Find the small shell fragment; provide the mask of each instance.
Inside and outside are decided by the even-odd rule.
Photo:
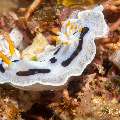
[[[40,57],[40,53],[44,51],[45,48],[48,44],[48,42],[44,36],[40,33],[38,34],[37,35],[34,39],[32,45],[28,46],[27,48],[23,50],[22,55],[22,59],[30,60],[34,59],[34,61],[36,57],[36,59]]]
[[[111,55],[109,59],[111,60],[109,61],[112,61],[120,70],[120,50],[115,51],[112,55]]]

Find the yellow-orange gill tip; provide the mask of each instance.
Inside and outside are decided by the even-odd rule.
[[[12,41],[10,36],[9,33],[5,32],[4,31],[3,35],[8,43],[9,44],[9,48],[11,56],[15,53],[15,49],[13,41]]]
[[[0,58],[2,58],[2,59],[6,64],[10,64],[11,62],[7,56],[5,55],[0,51]]]
[[[72,24],[71,23],[69,20],[68,23],[67,22],[66,27],[68,27]]]

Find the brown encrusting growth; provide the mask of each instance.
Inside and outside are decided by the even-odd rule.
[[[36,9],[43,1],[44,0],[34,0],[34,1],[30,6],[28,9],[27,13],[25,15],[26,20],[29,19],[29,18],[31,15]]]
[[[120,51],[120,0],[106,0],[102,3],[104,7],[104,12],[105,18],[109,26],[110,30],[109,34],[107,38],[97,40],[96,43],[97,48],[97,52],[96,56],[90,65],[88,65],[81,76],[77,77],[72,77],[66,87],[60,90],[52,91],[54,90],[48,91],[36,92],[28,91],[24,91],[14,88],[7,84],[3,85],[0,85],[0,120],[5,120],[3,119],[12,120],[73,120],[120,120],[120,68],[118,63],[115,64],[111,58],[111,57],[115,52]],[[10,32],[14,27],[18,27],[22,31],[24,39],[25,45],[27,46],[32,43],[33,38],[39,33],[42,33],[46,37],[50,44],[56,44],[56,32],[60,30],[62,22],[76,9],[76,6],[73,6],[74,9],[61,5],[57,4],[59,0],[55,1],[52,0],[22,0],[22,4],[26,1],[28,5],[27,8],[23,5],[23,7],[21,3],[16,10],[3,13],[0,13],[0,33],[5,32]],[[88,9],[89,5],[85,6],[79,5],[81,9]],[[69,0],[62,0],[64,3]],[[15,0],[19,3],[21,0]],[[115,57],[120,59],[120,56]],[[93,2],[95,0],[88,0]],[[71,2],[75,0],[70,0]]]

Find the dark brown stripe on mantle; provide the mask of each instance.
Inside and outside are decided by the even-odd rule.
[[[84,27],[81,32],[80,39],[79,38],[79,43],[76,49],[70,57],[66,60],[61,63],[63,67],[66,67],[67,66],[72,62],[82,49],[83,39],[85,35],[89,30],[89,28],[88,27]]]
[[[20,71],[16,73],[16,75],[21,76],[25,76],[34,75],[40,73],[47,74],[45,73],[50,73],[51,70],[49,69],[30,69],[27,71]]]

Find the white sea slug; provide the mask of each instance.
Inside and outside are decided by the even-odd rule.
[[[14,61],[10,64],[5,69],[1,61],[0,83],[9,83],[16,87],[27,90],[37,90],[52,89],[60,87],[66,84],[68,80],[71,76],[76,76],[81,75],[84,70],[88,64],[90,64],[93,59],[94,59],[96,52],[95,39],[97,38],[106,37],[108,33],[108,27],[105,21],[104,16],[102,12],[103,10],[103,6],[98,6],[93,9],[89,10],[73,12],[73,13],[64,23],[61,29],[61,32],[58,33],[60,41],[58,45],[53,47],[54,46],[47,45],[45,49],[40,55],[40,56],[37,61],[22,59],[18,56],[11,61]],[[14,41],[20,41],[18,42],[21,43],[22,35],[18,37],[14,35],[16,33],[12,32],[11,38],[14,42],[15,46],[17,42]],[[8,58],[11,60],[12,56]],[[18,51],[17,49],[16,47],[16,51]]]

